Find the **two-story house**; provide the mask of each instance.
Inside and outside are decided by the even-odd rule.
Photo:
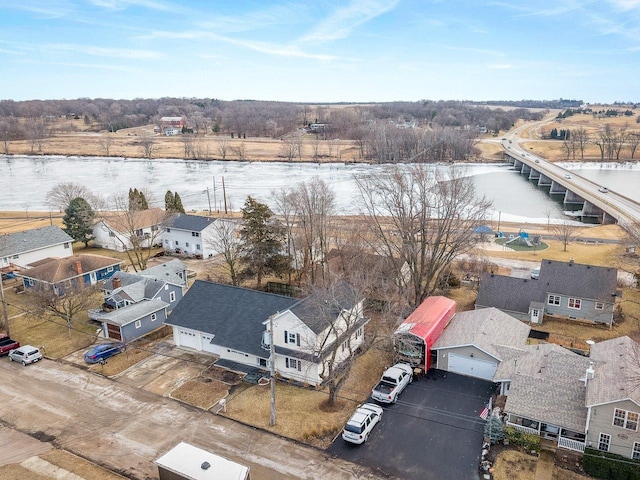
[[[185,214],[175,214],[168,219],[164,224],[164,230],[162,234],[162,244],[165,250],[207,258],[219,253],[217,247],[220,234],[219,228],[223,228],[226,231],[230,227],[233,232],[236,224],[230,220],[211,218],[202,216]],[[221,226],[224,222],[225,227]]]
[[[128,342],[144,335],[162,326],[168,314],[182,300],[187,283],[186,267],[180,260],[174,259],[166,263],[134,274],[120,271],[114,273],[103,285],[104,301],[102,309],[89,311],[89,318],[101,323],[104,337],[116,340]]]
[[[0,267],[3,271],[13,268],[18,269],[48,258],[61,258],[73,256],[73,239],[58,226],[53,225],[45,227],[9,234],[0,235]]]
[[[120,252],[132,249],[135,244],[145,249],[161,242],[161,236],[163,232],[162,222],[167,218],[165,212],[157,208],[152,209],[118,213],[113,215],[106,216],[95,223],[93,227],[94,246]]]
[[[22,278],[25,291],[37,288],[50,290],[57,295],[63,296],[67,289],[81,288],[85,286],[90,286],[107,279],[119,270],[124,261],[110,257],[90,254],[80,254],[64,258],[43,260],[33,267],[24,269],[17,275]]]
[[[272,341],[274,353],[273,363],[277,374],[286,379],[316,386],[322,384],[328,373],[328,361],[339,364],[361,345],[363,338],[363,328],[367,321],[362,314],[362,300],[347,283],[338,284],[329,294],[317,292],[301,300],[283,296],[231,286],[197,280],[165,322],[173,327],[173,337],[176,345],[214,354],[219,356],[216,365],[240,371],[249,371],[253,369],[268,370]]]
[[[538,279],[525,279],[487,273],[482,273],[475,308],[495,307],[521,320],[541,324],[544,314],[563,316],[573,319],[611,325],[617,296],[617,272],[615,268],[581,264],[576,263],[572,260],[568,262],[542,260]]]

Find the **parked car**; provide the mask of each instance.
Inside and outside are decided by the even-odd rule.
[[[569,179],[571,179],[572,178],[570,174],[569,173],[565,173],[567,174],[564,174],[564,178]]]
[[[396,403],[398,397],[404,389],[413,379],[413,370],[411,366],[402,363],[398,363],[385,371],[382,376],[380,382],[372,389],[372,398],[377,401],[383,403]]]
[[[598,190],[599,192],[604,193],[608,193],[608,188],[604,187],[605,186],[600,186]]]
[[[125,350],[125,344],[121,342],[116,343],[103,343],[95,346],[85,353],[84,358],[85,362],[91,364],[99,363],[104,364],[108,358],[109,358]]]
[[[541,268],[536,268],[531,271],[531,279],[539,279],[540,269]]]
[[[42,354],[38,348],[28,345],[24,345],[17,349],[11,350],[8,355],[10,361],[20,362],[25,366],[29,364],[37,362],[42,358]]]
[[[380,406],[370,403],[366,403],[358,407],[343,429],[342,437],[345,441],[356,444],[361,444],[366,442],[375,425],[381,420],[383,414],[383,410]]]

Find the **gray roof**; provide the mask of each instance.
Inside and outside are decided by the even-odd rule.
[[[17,255],[24,253],[66,243],[73,243],[73,239],[58,226],[54,225],[0,236],[0,257],[5,257]]]
[[[337,283],[329,289],[317,290],[313,293],[290,308],[291,312],[295,314],[300,320],[316,334],[323,332],[343,311],[350,311],[358,302],[362,300],[355,289],[346,282],[342,281]]]
[[[433,349],[451,348],[457,346],[474,345],[497,359],[501,361],[501,352],[496,347],[500,345],[514,347],[523,347],[526,343],[530,330],[529,326],[501,311],[495,308],[480,309],[456,313],[440,336],[433,345]]]
[[[148,268],[138,273],[140,275],[166,281],[166,282],[178,285],[186,285],[186,273],[187,268],[185,264],[178,259],[172,259],[162,264]]]
[[[219,345],[265,358],[269,355],[268,351],[261,348],[262,334],[265,329],[263,324],[272,314],[289,309],[299,301],[296,299],[248,289],[204,281],[197,279],[164,323],[169,325],[186,328],[214,335],[213,343]]]
[[[95,317],[97,321],[104,321],[122,326],[130,323],[160,310],[169,306],[169,304],[159,299],[153,299],[151,300],[144,300],[124,308],[117,309],[107,313],[97,313]]]
[[[159,291],[163,288],[166,282],[155,278],[147,277],[141,275],[118,271],[113,274],[104,284],[104,290],[112,290],[111,297],[115,300],[126,300],[134,302],[138,302],[144,299],[153,299]],[[114,279],[119,279],[121,283],[120,287],[114,289],[113,283]]]
[[[548,293],[594,300],[609,304],[614,303],[617,283],[617,270],[613,268],[549,260],[543,260],[541,264],[539,280],[517,278],[487,273],[481,276],[476,306],[481,307],[495,307],[501,310],[527,313],[531,302],[545,302]]]
[[[527,345],[517,349],[513,349],[509,351],[503,351],[503,360],[499,365],[494,376],[494,381],[510,381],[517,373],[522,374],[532,375],[539,369],[539,365],[546,362],[546,359],[551,352],[566,353],[567,349],[559,345],[551,343],[539,343],[541,344]]]
[[[585,404],[585,396],[586,388],[583,380],[590,360],[560,347],[558,348],[542,349],[530,348],[524,356],[518,358],[516,369],[511,379],[509,394],[504,408],[505,412],[566,428],[578,432],[585,432],[587,415]]]
[[[171,228],[188,231],[192,231],[201,232],[216,221],[216,219],[202,216],[185,214],[178,213],[174,215],[165,222],[165,226]]]
[[[593,406],[628,399],[633,401],[640,406],[640,388],[638,388],[638,380],[640,376],[640,344],[626,336],[600,342],[591,346],[590,357],[594,364],[594,378],[588,381],[586,401],[586,406]]]

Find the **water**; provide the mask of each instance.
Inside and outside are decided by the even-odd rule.
[[[240,210],[248,194],[273,206],[272,191],[288,187],[317,176],[330,184],[336,193],[338,209],[343,214],[358,213],[358,192],[353,177],[376,173],[387,167],[381,165],[303,164],[252,162],[224,162],[186,161],[178,159],[152,160],[92,157],[26,156],[0,157],[0,210],[31,211],[48,211],[50,207],[46,203],[46,194],[54,186],[63,182],[75,182],[90,188],[94,194],[109,199],[115,194],[125,195],[131,187],[151,192],[150,203],[163,207],[165,191],[179,192],[186,210],[207,211],[210,203],[213,210],[224,210],[222,182],[224,177],[227,206],[230,210]],[[505,164],[461,165],[465,175],[473,178],[478,193],[493,201],[492,220],[539,223],[545,223],[548,218],[556,219],[564,217],[562,204],[554,200]],[[607,164],[605,169],[596,164],[568,164],[563,166],[640,202],[640,168],[636,165]]]

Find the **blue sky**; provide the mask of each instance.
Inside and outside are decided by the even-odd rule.
[[[528,0],[494,1],[472,0],[313,0],[298,1],[191,0],[0,0],[0,99],[118,98],[197,97],[312,102],[421,100],[500,100],[572,98],[589,102],[640,101],[640,0]]]

